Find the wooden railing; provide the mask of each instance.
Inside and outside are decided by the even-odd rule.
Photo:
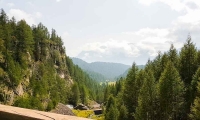
[[[17,107],[2,105],[0,103],[0,119],[5,120],[89,120],[91,119],[84,118],[73,116],[57,114],[53,113],[40,111],[28,109],[21,108]]]

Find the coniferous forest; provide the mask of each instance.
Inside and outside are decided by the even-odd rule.
[[[200,102],[200,52],[192,41],[189,34],[188,37],[184,45],[179,52],[176,49],[172,44],[168,51],[163,53],[159,52],[157,56],[154,60],[148,60],[146,64],[144,69],[139,70],[134,62],[131,69],[130,69],[126,78],[120,78],[116,83],[116,85],[109,86],[105,89],[104,98],[106,102],[105,111],[105,120],[120,120],[124,119],[131,120],[135,119],[136,120],[189,120],[187,119],[196,120],[200,120],[200,108],[199,110]]]
[[[91,99],[99,103],[103,103],[102,107],[105,120],[189,120],[200,120],[200,52],[192,41],[192,38],[189,34],[184,45],[179,52],[172,44],[168,51],[163,53],[159,52],[155,59],[147,61],[144,69],[138,69],[137,65],[134,63],[125,78],[121,78],[113,85],[101,85],[91,78],[76,65],[74,65],[71,59],[66,55],[62,40],[62,38],[57,35],[54,29],[50,31],[41,23],[31,26],[27,24],[25,20],[16,21],[14,17],[9,19],[4,10],[1,10],[0,17],[0,103],[4,104],[33,109],[49,111],[55,107],[59,103],[78,105],[76,104],[81,103],[87,105]]]
[[[65,104],[69,103],[76,106],[79,102],[87,105],[89,100],[94,100],[100,102],[104,101],[102,100],[103,93],[103,87],[93,80],[84,72],[76,65],[74,65],[72,61],[65,53],[65,49],[63,46],[62,38],[57,35],[55,30],[53,28],[50,33],[47,28],[41,23],[37,25],[29,26],[25,20],[16,21],[14,17],[9,19],[4,10],[1,10],[0,17],[0,103],[5,104],[21,107],[42,110],[50,111],[52,109],[60,102]]]

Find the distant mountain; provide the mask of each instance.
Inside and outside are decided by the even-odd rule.
[[[144,69],[145,67],[145,65],[138,65],[136,66],[140,69]]]
[[[88,63],[78,58],[72,58],[74,64],[78,65],[80,67],[87,72],[90,76],[90,77],[95,79],[95,80],[100,79],[97,81],[113,80],[118,76],[122,74],[126,71],[131,67],[130,65],[126,65],[119,63],[114,63],[102,62],[98,62]],[[101,78],[102,76],[102,80]],[[95,78],[96,76],[96,79]]]
[[[125,78],[127,75],[130,69],[131,68],[128,69],[122,74],[116,77],[115,79],[118,79],[122,77]],[[145,65],[137,65],[138,69],[144,69]]]
[[[90,77],[91,78],[94,80],[98,81],[99,82],[104,82],[109,78],[107,78],[103,75],[99,73],[91,71],[85,70],[85,71]]]

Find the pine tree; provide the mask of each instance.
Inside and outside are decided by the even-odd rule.
[[[160,51],[159,51],[157,56],[156,57],[151,63],[151,68],[153,72],[155,80],[158,81],[160,77],[162,70],[162,66],[161,61],[162,55]]]
[[[54,29],[52,29],[51,34],[51,38],[49,38],[53,41],[56,41],[57,33],[56,35],[56,30]]]
[[[161,73],[163,72],[166,66],[168,61],[168,57],[167,53],[164,53],[161,58]],[[160,75],[161,75],[162,74],[160,74]]]
[[[158,86],[159,92],[160,110],[160,116],[163,120],[174,119],[178,119],[180,112],[181,106],[182,108],[183,99],[184,89],[184,85],[179,76],[178,72],[171,61],[169,61],[165,69],[160,78]]]
[[[27,21],[22,20],[18,22],[17,25],[16,32],[18,41],[20,42],[20,48],[22,48],[22,51],[25,52],[32,52],[30,51],[34,49],[33,47],[34,43],[33,39],[32,30],[30,26],[25,22]]]
[[[181,78],[184,82],[186,86],[190,85],[191,81],[192,81],[192,77],[195,73],[198,67],[197,64],[197,50],[195,46],[192,42],[191,40],[191,36],[188,36],[187,42],[185,43],[183,48],[181,49],[180,56],[180,72]]]
[[[109,97],[109,99],[106,105],[105,116],[105,120],[117,120],[119,112],[118,114],[118,112],[115,99],[112,95]]]
[[[123,105],[121,105],[119,111],[119,115],[118,120],[127,120],[128,118],[128,113],[127,108]]]
[[[190,90],[191,96],[191,103],[193,103],[196,96],[197,96],[198,88],[198,83],[200,80],[200,66],[193,77],[193,81],[192,79]]]
[[[194,101],[194,103],[191,107],[191,112],[189,116],[192,120],[199,120],[200,118],[200,96],[199,98],[200,94],[200,80],[198,80],[197,83],[197,95]]]
[[[144,82],[142,88],[141,88],[138,100],[138,108],[137,106],[136,111],[134,115],[134,116],[136,120],[151,120],[155,119],[156,116],[155,115],[156,111],[155,113],[155,100],[157,99],[155,99],[157,95],[155,94],[157,93],[156,90],[155,80],[151,71],[147,71],[146,73]]]
[[[29,63],[30,65],[30,61],[28,61],[29,57],[30,54],[32,57],[33,52],[32,52],[34,48],[34,43],[33,39],[32,30],[28,24],[27,24],[25,20],[22,20],[17,23],[16,34],[15,32],[18,43],[19,42],[17,47],[16,60],[17,61],[24,67],[22,68],[26,68]]]
[[[5,25],[8,21],[8,17],[3,9],[1,9],[0,16],[0,23],[1,25]]]
[[[179,71],[181,78],[183,81],[185,85],[186,89],[186,91],[184,96],[185,100],[186,101],[184,107],[185,105],[184,117],[186,118],[188,113],[190,112],[190,107],[192,103],[191,99],[192,97],[190,91],[192,90],[190,90],[192,78],[196,71],[198,67],[197,60],[197,50],[195,46],[192,42],[191,40],[191,36],[189,35],[186,42],[180,52],[180,66]]]
[[[89,94],[85,86],[81,86],[80,89],[80,94],[81,92],[80,96],[81,94],[81,100],[83,104],[88,104],[89,95],[87,94]]]
[[[146,75],[145,71],[148,69],[143,70],[142,68],[138,73],[136,80],[136,90],[138,91],[136,91],[139,95],[140,89],[141,89],[146,78],[145,77],[145,73]]]
[[[197,57],[197,62],[199,68],[200,66],[200,50],[198,50]]]
[[[116,82],[115,86],[116,90],[114,91],[116,91],[115,95],[117,96],[121,91],[122,93],[123,87],[122,89],[123,85],[122,86],[123,82],[123,78],[122,77],[117,81]]]
[[[128,113],[128,118],[131,119],[133,119],[133,114],[135,111],[137,104],[138,94],[140,93],[137,93],[136,78],[137,78],[138,70],[138,69],[135,63],[134,62],[131,69],[130,69],[128,74],[126,78],[124,88],[125,86],[124,93],[124,103],[127,108],[129,115]]]
[[[46,50],[47,46],[45,43],[46,41],[44,40],[48,39],[48,33],[49,35],[48,31],[45,30],[47,29],[45,26],[44,27],[42,23],[39,23],[37,27],[35,26],[32,27],[33,34],[35,43],[35,47],[34,52],[36,62],[37,61],[39,60],[43,61],[44,59],[43,55],[44,56],[46,57],[46,52],[47,54]]]
[[[179,60],[177,51],[173,44],[171,44],[171,46],[168,52],[168,58],[174,65],[174,67],[178,69],[179,65]]]
[[[79,88],[77,84],[78,83],[74,83],[72,87],[72,97],[73,105],[77,106],[76,105],[80,102],[80,93]]]
[[[110,91],[109,86],[107,86],[104,91],[104,101],[108,101],[108,99],[110,95]]]
[[[4,66],[7,70],[8,66],[8,60],[9,52],[10,40],[10,36],[9,32],[10,28],[9,30],[8,20],[9,22],[8,17],[3,9],[1,9],[0,16],[0,40],[1,38],[4,42],[3,41],[5,49],[4,55],[5,59],[5,61],[4,65],[6,66]]]
[[[5,50],[4,43],[3,39],[2,41],[0,37],[0,69],[2,67],[3,69],[3,64],[1,64],[5,62],[4,54],[3,54]]]

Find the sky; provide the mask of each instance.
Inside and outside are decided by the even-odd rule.
[[[36,25],[40,22],[50,30],[54,28],[59,36],[61,36],[68,56],[80,58],[88,62],[93,62],[97,61],[121,63],[130,65],[134,62],[139,65],[144,65],[148,59],[154,59],[158,52],[158,51],[165,52],[169,50],[171,44],[174,44],[178,51],[186,41],[188,35],[190,34],[194,43],[199,50],[200,44],[200,0],[0,0],[0,9],[2,7],[9,17],[10,19],[13,15],[18,20],[25,19],[29,25]]]

